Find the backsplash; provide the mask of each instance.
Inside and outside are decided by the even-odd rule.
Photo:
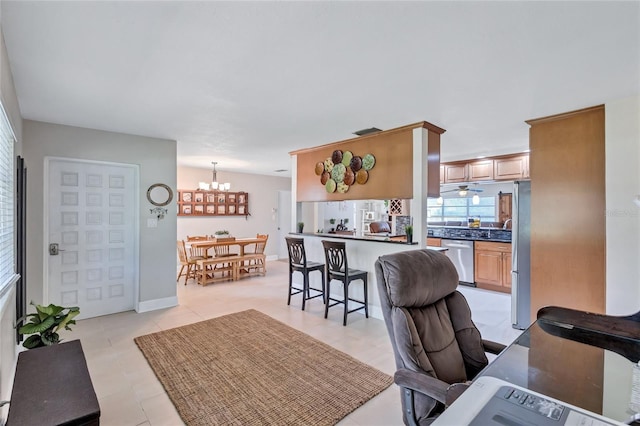
[[[511,230],[507,230],[491,228],[483,228],[475,229],[463,227],[428,227],[428,237],[457,239],[480,240],[492,240],[510,242],[512,235]]]

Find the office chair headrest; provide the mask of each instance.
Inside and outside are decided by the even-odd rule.
[[[396,253],[379,257],[377,261],[381,265],[384,277],[385,286],[391,305],[398,307],[414,308],[430,305],[455,291],[460,281],[455,267],[446,255],[432,250],[424,249]]]

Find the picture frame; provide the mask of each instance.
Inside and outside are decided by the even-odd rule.
[[[200,215],[204,214],[204,207],[206,207],[202,204],[195,204],[194,209],[194,214],[200,214]]]
[[[181,207],[181,214],[184,215],[191,215],[192,213],[192,205],[190,204],[183,204]]]
[[[224,204],[225,202],[225,198],[226,198],[224,193],[219,193],[217,196],[217,200],[219,204]]]
[[[215,194],[211,193],[206,195],[206,199],[207,203],[215,203],[216,199]]]
[[[239,206],[238,207],[238,214],[240,214],[244,215],[245,213],[245,206],[241,206],[243,205]]]
[[[218,205],[217,213],[221,215],[222,215],[226,214],[226,210],[225,205]]]
[[[216,206],[212,204],[210,204],[206,206],[206,214],[211,215],[215,215],[216,213]]]
[[[236,206],[234,205],[229,205],[228,208],[229,206],[228,214],[235,214],[236,212]]]
[[[199,203],[205,202],[204,201],[204,193],[200,192],[196,192],[194,196],[194,202]]]
[[[182,191],[180,200],[183,202],[191,202],[193,198],[193,196],[192,192],[188,191]]]

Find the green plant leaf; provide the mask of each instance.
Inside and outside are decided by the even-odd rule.
[[[41,320],[38,314],[33,314],[27,314],[26,316],[29,320],[28,322],[37,324],[41,322]],[[26,321],[25,323],[27,323]]]
[[[55,317],[49,317],[44,319],[39,323],[28,323],[24,325],[19,329],[19,333],[24,334],[42,333],[55,324]]]
[[[37,347],[44,346],[44,345],[40,336],[41,335],[30,335],[23,343],[23,347],[27,348],[28,349],[32,349]]]
[[[66,325],[69,324],[72,320],[74,324],[73,318],[80,314],[79,309],[75,308],[77,309],[70,308],[69,312],[62,320],[58,325],[55,330],[56,331],[60,330],[62,328],[71,329]]]
[[[47,305],[49,306],[36,305],[36,309],[39,315],[41,320],[45,320],[48,316],[53,316],[57,315],[66,308],[59,306],[51,304]]]
[[[58,334],[54,332],[46,332],[41,335],[42,342],[46,345],[49,346],[58,343],[60,339]]]

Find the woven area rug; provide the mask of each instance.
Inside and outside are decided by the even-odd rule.
[[[332,425],[389,386],[393,380],[390,376],[256,310],[248,310],[197,323],[135,338],[136,342],[162,384],[186,425]]]

